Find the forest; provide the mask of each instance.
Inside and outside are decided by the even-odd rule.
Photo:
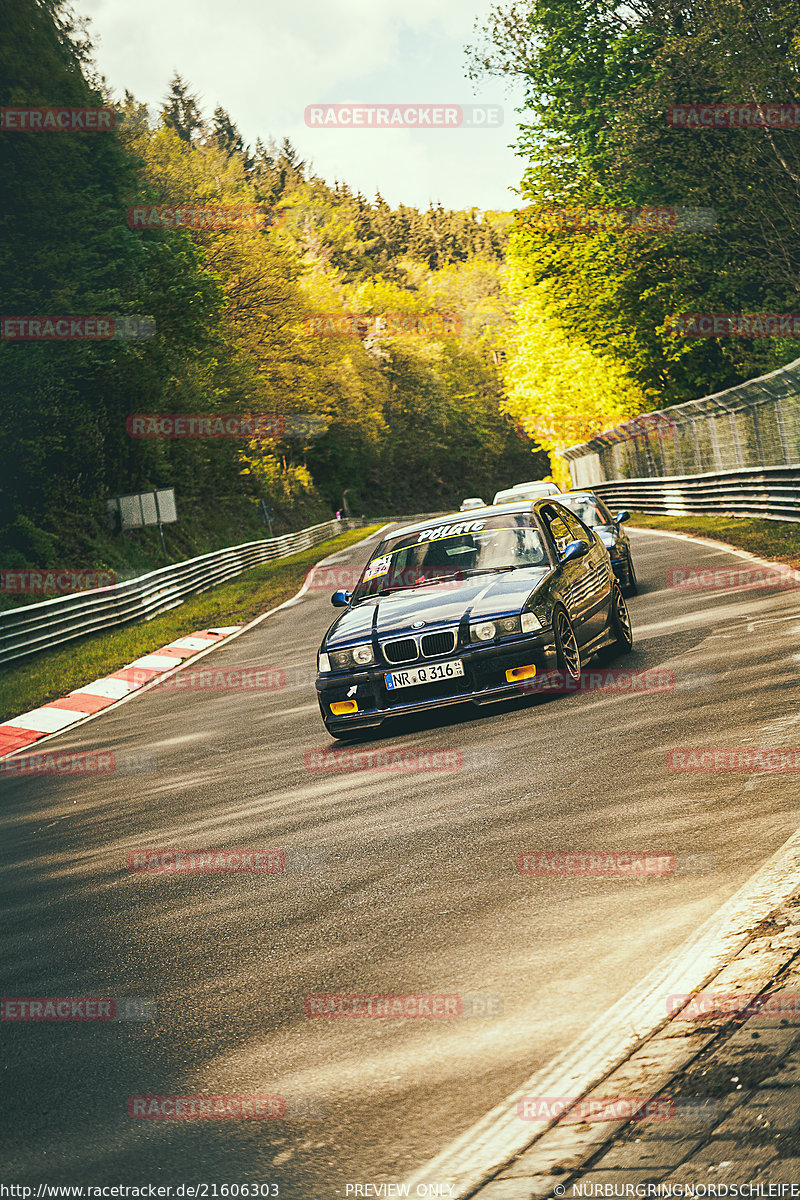
[[[273,509],[275,533],[326,520],[340,508],[378,517],[443,510],[521,479],[568,476],[558,451],[641,411],[703,396],[792,360],[797,344],[788,338],[680,338],[671,319],[684,312],[791,312],[798,309],[800,158],[793,129],[677,128],[666,119],[672,104],[796,101],[800,21],[796,4],[642,0],[623,5],[596,0],[528,0],[495,8],[467,51],[468,72],[522,75],[527,89],[515,145],[521,161],[518,203],[503,212],[410,207],[354,192],[345,180],[323,180],[290,141],[268,131],[250,147],[223,106],[205,114],[190,81],[177,74],[166,83],[158,112],[96,75],[90,37],[63,0],[20,0],[7,8],[0,52],[0,106],[103,106],[116,114],[112,129],[90,134],[0,133],[2,336],[0,343],[1,542],[4,566],[98,563],[109,557],[106,501],[113,496],[174,486],[180,521],[167,532],[173,558],[262,535],[259,501]],[[238,437],[133,437],[133,416],[237,418]],[[112,318],[116,335],[106,338],[19,340],[19,318]],[[667,222],[630,219],[631,211],[684,214]],[[245,436],[259,416],[273,429],[269,436]]]
[[[161,112],[151,113],[130,94],[114,103],[105,83],[93,75],[91,48],[66,7],[52,0],[21,0],[10,12],[0,55],[1,105],[107,105],[117,111],[114,130],[92,134],[1,133],[0,162],[5,194],[0,269],[6,321],[0,347],[0,455],[4,464],[0,532],[5,566],[49,565],[69,546],[74,557],[98,555],[108,497],[174,486],[180,521],[166,533],[184,555],[193,548],[179,538],[184,516],[206,514],[206,525],[227,514],[218,531],[224,545],[258,535],[258,501],[273,509],[275,533],[328,519],[338,510],[378,515],[436,511],[548,469],[547,459],[504,408],[498,339],[508,316],[501,282],[511,214],[390,207],[380,195],[368,200],[340,181],[321,180],[286,139],[245,146],[233,118],[221,108],[205,116],[189,84],[177,75],[166,86]],[[133,437],[134,414],[263,416],[261,435],[230,437]],[[125,318],[134,335],[97,340],[18,340],[7,317],[77,315]],[[330,336],[317,314],[354,315],[345,336]]]

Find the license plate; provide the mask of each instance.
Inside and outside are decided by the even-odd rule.
[[[464,675],[464,667],[462,661],[458,660],[449,661],[385,674],[386,685],[388,690],[437,682]]]

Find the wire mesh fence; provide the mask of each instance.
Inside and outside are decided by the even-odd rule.
[[[561,452],[568,463],[574,487],[589,487],[606,481],[691,476],[764,467],[800,465],[800,358],[778,370],[719,393],[673,407],[642,414],[581,444]]]

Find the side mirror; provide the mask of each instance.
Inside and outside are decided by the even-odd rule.
[[[630,518],[630,514],[628,510],[622,510],[617,513],[614,519],[614,522],[617,526],[626,521]]]
[[[589,546],[584,540],[576,540],[571,542],[566,546],[561,558],[561,564],[565,564],[583,557],[589,552]]]
[[[335,607],[348,607],[352,596],[352,593],[345,590],[336,590],[331,597],[331,604]]]

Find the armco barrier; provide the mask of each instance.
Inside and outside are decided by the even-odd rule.
[[[43,650],[55,647],[91,633],[149,619],[181,604],[184,597],[205,591],[261,563],[289,556],[319,544],[344,530],[358,527],[359,521],[332,520],[288,535],[247,543],[217,551],[153,571],[110,587],[58,597],[0,613],[0,665]]]
[[[604,499],[614,510],[628,508],[645,513],[676,515],[705,514],[800,522],[800,464],[792,466],[743,469],[689,476],[625,479],[593,483],[589,487]]]

